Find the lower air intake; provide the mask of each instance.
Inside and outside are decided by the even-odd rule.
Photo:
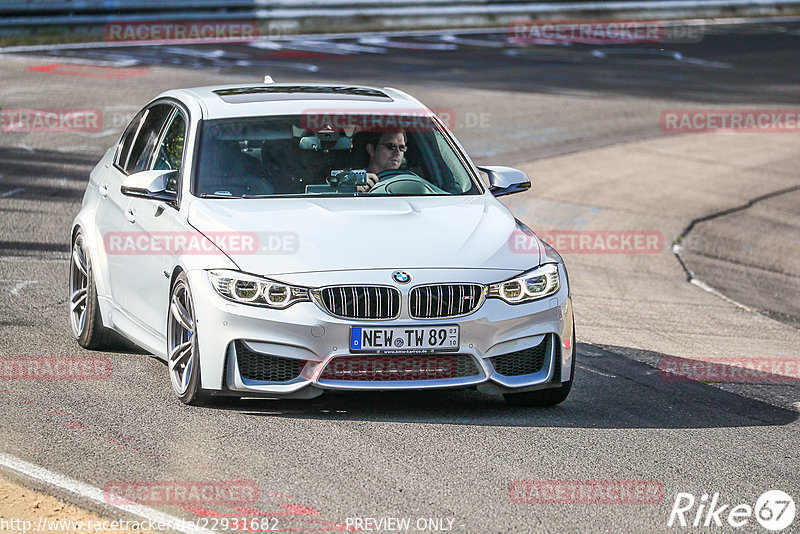
[[[547,353],[549,346],[549,335],[538,345],[534,347],[502,355],[489,358],[495,370],[501,375],[510,377],[534,374],[541,371],[545,362]]]
[[[464,354],[456,354],[448,355],[435,354],[431,355],[390,355],[368,356],[344,356],[333,359],[325,368],[320,379],[331,380],[370,381],[398,381],[451,379],[477,376],[482,374],[471,356]]]
[[[298,378],[307,361],[275,356],[253,351],[239,339],[235,344],[236,357],[240,374],[244,379],[267,382],[288,382]]]

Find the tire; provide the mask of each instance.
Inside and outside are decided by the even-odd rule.
[[[575,363],[577,355],[577,351],[575,333],[573,327],[572,344],[573,350],[570,379],[557,388],[551,388],[540,390],[525,392],[504,394],[503,397],[507,403],[514,406],[535,407],[547,407],[554,406],[564,401],[568,396],[570,392],[574,381]]]
[[[200,360],[197,340],[193,301],[186,274],[181,272],[175,280],[170,291],[169,307],[167,317],[167,362],[171,385],[173,390],[180,401],[188,405],[204,405],[208,400],[208,394],[200,387]]]
[[[93,270],[82,229],[78,229],[72,242],[72,252],[69,277],[70,281],[69,315],[73,334],[82,347],[92,350],[99,350],[112,347],[117,339],[112,330],[103,326],[98,300]]]

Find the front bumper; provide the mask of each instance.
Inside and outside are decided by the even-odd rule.
[[[282,311],[234,303],[220,297],[211,287],[206,270],[188,272],[195,307],[202,387],[207,390],[246,396],[311,398],[327,390],[394,390],[452,388],[474,388],[487,393],[497,394],[555,387],[570,379],[573,354],[573,312],[565,273],[561,274],[561,288],[558,293],[544,299],[524,304],[510,305],[498,299],[486,299],[482,306],[468,316],[451,319],[411,319],[404,306],[398,319],[384,321],[339,319],[328,314],[312,302],[300,302]],[[324,371],[345,357],[351,364],[361,358],[377,359],[375,355],[351,354],[348,341],[351,326],[431,326],[460,325],[459,365],[467,363],[465,357],[475,364],[464,366],[468,371],[439,374],[432,370],[454,361],[453,354],[423,355],[390,355],[391,365],[413,365],[413,361],[423,359],[429,367],[421,372],[406,372],[410,379],[385,379],[386,375],[339,379]],[[535,354],[539,360],[534,364],[526,364],[526,354]],[[400,288],[405,303],[409,288]]]

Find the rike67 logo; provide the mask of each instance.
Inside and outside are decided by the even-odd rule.
[[[697,527],[708,528],[728,526],[738,528],[751,526],[751,520],[754,519],[764,528],[771,531],[782,531],[794,522],[796,511],[795,504],[791,496],[781,490],[770,490],[763,493],[756,501],[754,507],[746,503],[735,505],[721,502],[718,491],[709,498],[709,494],[703,494],[698,500],[693,494],[681,492],[677,494],[667,523],[667,527]]]

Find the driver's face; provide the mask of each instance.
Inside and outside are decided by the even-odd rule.
[[[404,154],[396,147],[405,146],[405,141],[403,133],[397,133],[384,133],[372,151],[369,165],[371,172],[379,173],[388,170],[398,169],[401,163]],[[387,144],[394,146],[394,150],[388,150]]]

